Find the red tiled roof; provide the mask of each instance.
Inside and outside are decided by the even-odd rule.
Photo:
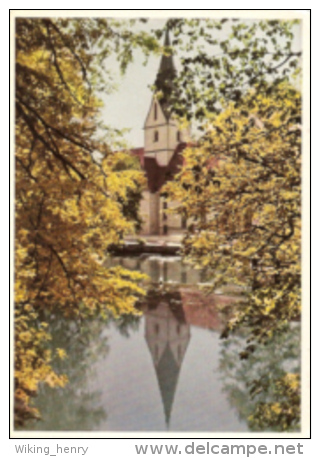
[[[192,290],[185,288],[180,288],[182,304],[186,322],[191,325],[198,327],[220,331],[225,327],[219,313],[219,308],[227,306],[237,302],[237,298],[230,296],[225,296],[213,294],[205,296],[202,291]]]
[[[179,172],[183,164],[184,160],[181,153],[187,146],[195,146],[196,144],[179,143],[176,148],[170,161],[167,166],[158,165],[157,158],[145,156],[145,151],[143,147],[130,149],[130,151],[133,156],[139,157],[140,163],[142,168],[146,173],[148,188],[151,193],[154,193],[159,191],[165,183],[173,179],[175,175]],[[211,169],[219,167],[220,157],[213,157],[207,162],[207,166]]]
[[[143,168],[144,166],[144,148],[142,147],[138,147],[140,148],[134,148],[130,150],[130,152],[133,156],[138,157],[139,157],[140,163]]]
[[[162,166],[158,164],[156,158],[144,157],[144,168],[147,178],[148,188],[151,193],[154,193],[160,190],[163,185],[168,181],[172,180],[175,175],[179,172],[183,164],[183,158],[181,152],[186,148],[186,143],[180,143],[176,148],[170,161],[167,166]]]

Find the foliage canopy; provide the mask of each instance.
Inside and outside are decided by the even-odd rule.
[[[231,330],[239,321],[256,325],[255,335],[260,338],[267,336],[290,320],[298,317],[300,309],[300,246],[301,224],[300,192],[301,152],[301,95],[293,83],[298,73],[300,52],[292,51],[293,21],[231,21],[229,39],[222,41],[212,39],[214,33],[227,25],[229,21],[177,20],[169,22],[178,43],[188,52],[188,45],[184,45],[183,36],[187,32],[194,47],[204,42],[211,44],[211,55],[208,46],[200,53],[182,59],[184,67],[178,79],[179,102],[173,104],[173,111],[179,112],[183,104],[187,117],[194,115],[201,123],[203,134],[199,141],[184,152],[185,164],[177,179],[166,187],[170,197],[180,202],[179,212],[191,222],[184,244],[185,255],[200,266],[205,266],[211,271],[213,288],[229,282],[242,285],[246,298],[245,305],[228,325]],[[215,54],[217,45],[222,52]]]
[[[142,291],[138,284],[143,276],[117,268],[106,268],[103,262],[108,245],[116,243],[126,234],[133,231],[137,221],[137,200],[144,184],[143,174],[135,166],[119,167],[119,162],[127,160],[124,153],[113,153],[113,143],[107,144],[98,138],[101,132],[112,138],[112,132],[99,124],[98,111],[101,104],[97,98],[98,91],[110,91],[111,84],[105,63],[108,56],[115,54],[123,71],[132,59],[132,48],[139,46],[147,54],[156,47],[156,40],[147,38],[145,32],[133,33],[128,26],[114,20],[98,19],[82,19],[16,18],[16,106],[15,157],[16,161],[15,244],[15,397],[16,423],[20,424],[27,418],[38,413],[27,405],[41,381],[53,386],[66,384],[66,377],[55,373],[50,366],[54,355],[45,346],[51,334],[46,330],[48,317],[60,310],[66,317],[75,315],[80,321],[86,316],[96,314],[102,315],[135,312],[134,303]],[[62,348],[57,354],[62,358],[66,355]]]
[[[165,191],[169,198],[181,202],[176,210],[190,223],[184,241],[184,257],[200,268],[205,268],[212,289],[222,288],[226,285],[240,285],[243,299],[234,309],[221,337],[226,337],[244,325],[247,330],[246,348],[240,355],[241,359],[247,359],[259,343],[268,343],[280,331],[288,328],[290,322],[300,318],[301,301],[301,95],[299,90],[300,52],[293,49],[293,29],[297,24],[291,21],[215,21],[174,19],[168,23],[175,36],[172,45],[180,46],[185,53],[172,100],[172,111],[182,118],[196,120],[203,133],[200,139],[184,151],[184,166],[174,182],[168,184]],[[259,429],[277,424],[284,430],[299,421],[300,403],[300,381],[298,373],[284,373],[274,384],[274,392],[280,401],[276,403],[262,402],[249,419],[252,427]],[[229,29],[229,39],[219,39],[219,30]],[[257,393],[253,386],[252,397]],[[259,381],[256,388],[262,388]]]
[[[147,54],[159,50],[157,39],[164,31],[156,31],[154,38],[144,32],[133,33],[129,23],[102,19],[32,19],[18,18],[16,22],[16,121],[15,332],[15,404],[17,425],[38,414],[29,404],[41,381],[51,386],[63,386],[67,379],[52,370],[52,359],[67,357],[61,348],[54,355],[46,343],[51,339],[47,323],[50,316],[58,312],[82,321],[89,315],[125,314],[134,312],[135,299],[143,292],[139,285],[142,275],[118,268],[107,268],[103,261],[108,247],[139,226],[138,205],[145,178],[126,153],[116,153],[111,142],[112,133],[98,122],[99,101],[97,92],[112,90],[105,58],[115,54],[123,72],[132,58],[132,48],[139,47]],[[243,298],[229,322],[224,335],[246,323],[250,330],[244,355],[251,352],[253,344],[267,340],[300,316],[301,158],[301,96],[295,80],[299,73],[300,53],[292,48],[294,22],[287,21],[217,21],[178,19],[169,20],[166,27],[173,32],[172,50],[180,48],[182,66],[171,96],[172,111],[180,118],[197,120],[203,133],[201,139],[184,151],[184,167],[174,181],[166,185],[169,198],[180,203],[176,210],[190,222],[183,246],[186,258],[207,271],[214,289],[230,283],[242,286]],[[284,374],[277,384],[280,399],[289,385],[294,387],[295,406],[299,388],[296,374]],[[255,424],[269,415],[269,405],[264,403],[254,419]],[[229,39],[219,39],[219,30],[229,29]],[[107,143],[100,138],[101,128],[107,132]],[[276,422],[277,412],[272,412],[271,420]]]

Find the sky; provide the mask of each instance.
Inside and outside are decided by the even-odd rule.
[[[129,129],[124,136],[128,143],[128,147],[142,147],[144,144],[144,138],[143,127],[152,99],[152,93],[150,86],[154,83],[160,62],[160,56],[150,56],[146,65],[143,53],[137,50],[134,54],[134,61],[128,68],[125,75],[120,75],[117,62],[113,57],[109,60],[109,66],[112,70],[113,75],[117,85],[117,89],[114,93],[103,95],[104,108],[102,110],[102,118],[105,124],[113,128],[120,129]],[[165,25],[166,19],[156,18],[150,18],[147,24],[135,26],[148,31],[154,28],[160,28]],[[301,27],[296,27],[294,31],[295,35],[293,45],[293,50],[301,50]],[[220,35],[222,39],[226,39],[230,31],[227,27]],[[174,56],[175,67],[179,70],[179,56]]]
[[[111,59],[110,64],[113,68],[116,81],[118,88],[113,94],[108,94],[102,97],[105,106],[102,112],[102,119],[108,126],[120,129],[127,128],[131,130],[124,135],[131,147],[138,147],[143,146],[144,140],[143,126],[152,100],[152,93],[150,86],[154,83],[160,63],[160,56],[150,56],[146,65],[145,62],[145,57],[142,52],[137,50],[134,54],[134,61],[128,68],[124,76],[119,74],[118,65],[115,59]],[[160,28],[164,26],[166,19],[152,19],[144,29],[149,30],[152,28]]]

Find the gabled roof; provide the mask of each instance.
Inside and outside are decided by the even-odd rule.
[[[131,154],[134,156],[139,157],[140,163],[142,168],[145,172],[147,179],[148,190],[152,193],[158,192],[166,182],[171,181],[174,177],[182,168],[184,161],[183,157],[180,153],[188,146],[196,146],[196,144],[182,142],[178,144],[174,152],[170,161],[167,166],[163,166],[159,165],[155,157],[149,157],[145,156],[145,151],[143,147],[131,149]],[[218,156],[210,159],[206,164],[208,168],[213,170],[219,168],[219,164],[222,158]]]
[[[174,177],[180,170],[183,164],[183,158],[181,154],[185,147],[186,147],[186,143],[179,143],[176,148],[170,161],[167,166],[162,166],[158,164],[156,158],[152,157],[144,157],[144,168],[147,178],[148,188],[151,193],[157,193],[167,181],[171,181]]]

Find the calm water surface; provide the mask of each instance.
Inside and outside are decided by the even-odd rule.
[[[182,264],[179,258],[145,257],[136,258],[115,258],[112,263],[147,272],[153,281],[147,296],[139,305],[141,316],[127,316],[105,323],[96,320],[88,322],[81,326],[74,322],[56,318],[52,325],[53,345],[67,349],[68,359],[57,363],[57,370],[68,375],[69,383],[64,389],[42,388],[35,402],[42,414],[42,421],[27,424],[24,429],[34,430],[149,431],[191,431],[236,432],[248,431],[247,419],[254,407],[255,401],[251,399],[248,387],[250,381],[272,374],[281,374],[285,370],[299,370],[299,324],[293,324],[289,333],[257,351],[245,361],[240,361],[239,354],[245,344],[246,332],[227,340],[219,339],[224,322],[218,310],[222,306],[232,307],[236,302],[236,298],[229,295],[205,295],[199,288],[198,283],[204,281],[204,275]]]

